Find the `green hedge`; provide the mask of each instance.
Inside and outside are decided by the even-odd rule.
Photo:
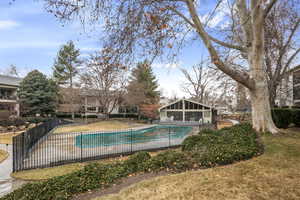
[[[94,163],[88,165],[81,170],[62,176],[52,178],[48,180],[35,183],[29,183],[9,194],[1,198],[0,200],[34,200],[38,199],[43,200],[64,200],[71,199],[73,195],[96,189],[107,187],[117,182],[122,178],[136,173],[156,171],[166,171],[179,172],[187,170],[226,164],[241,160],[250,158],[262,152],[262,146],[258,143],[256,134],[248,123],[243,125],[238,125],[218,131],[204,130],[197,135],[186,138],[182,146],[182,150],[168,150],[160,153],[152,157],[146,152],[139,152],[131,156],[125,161],[106,164]]]
[[[190,152],[194,163],[202,167],[210,167],[218,165],[230,164],[236,161],[248,159],[261,153],[263,149],[258,140],[257,134],[252,128],[250,124],[244,124],[240,125],[236,125],[232,127],[214,131],[207,132],[206,130],[198,135],[193,136],[189,137],[184,141],[182,146],[182,150]]]
[[[292,123],[296,125],[296,126],[300,126],[300,109],[279,108],[278,108],[274,108],[276,109],[272,109],[272,117],[275,124],[278,128],[288,128]]]
[[[70,113],[63,113],[59,112],[54,114],[57,116],[55,117],[60,118],[72,118],[72,114]],[[82,118],[82,115],[78,113],[76,113],[74,114],[75,118]]]
[[[138,115],[136,114],[131,114],[127,113],[129,114],[111,114],[110,113],[109,118],[133,118],[137,119],[138,117]]]
[[[12,126],[19,126],[26,125],[26,122],[33,123],[38,123],[47,121],[51,119],[52,118],[35,117],[19,117],[21,118],[17,118],[2,120],[0,120],[0,126],[5,126],[3,127]]]
[[[300,109],[294,109],[293,112],[293,123],[298,127],[300,127]]]

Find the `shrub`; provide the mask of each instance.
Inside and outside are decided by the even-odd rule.
[[[167,150],[169,151],[162,152],[148,160],[144,163],[144,170],[147,171],[159,171],[164,170],[179,171],[183,171],[190,168],[191,164],[188,160],[187,156],[182,152],[180,152],[172,150]]]
[[[137,119],[138,117],[138,115],[137,114],[133,114],[127,113],[129,114],[111,114],[110,113],[109,118],[133,118]]]
[[[288,128],[289,125],[293,122],[293,118],[292,109],[282,108],[275,108],[277,109],[272,109],[272,117],[275,124],[278,128]]]
[[[44,199],[45,200],[66,200],[71,198],[74,194],[79,193],[85,192],[93,189],[106,187],[117,181],[119,179],[128,175],[125,169],[121,163],[105,164],[93,163],[88,165],[83,169],[73,173],[62,176],[52,178],[48,180],[42,182],[34,183],[29,183],[9,194],[1,198],[0,199],[3,200],[19,199],[28,200]]]
[[[211,129],[205,128],[203,129],[198,133],[201,134],[214,134],[217,132]]]
[[[129,157],[129,159],[124,161],[124,165],[127,171],[127,172],[132,173],[139,171],[141,171],[143,168],[143,163],[150,159],[151,157],[149,153],[147,152],[141,151]]]
[[[21,118],[11,118],[13,119],[0,120],[0,126],[5,126],[3,127],[12,126],[18,126],[25,125],[25,120]]]
[[[293,112],[293,123],[298,127],[300,127],[300,109],[294,109]]]
[[[203,146],[206,146],[206,144],[212,143],[216,144],[217,142],[213,141],[219,138],[215,135],[205,134],[201,134],[203,135],[195,135],[188,137],[183,141],[182,146],[182,150],[185,151],[196,151],[200,150]]]
[[[239,125],[236,125],[232,127],[226,128],[213,132],[213,134],[202,134],[195,136],[191,136],[185,139],[182,146],[182,150],[191,152],[192,161],[193,163],[203,167],[211,167],[217,165],[222,165],[232,163],[236,161],[247,159],[259,154],[262,150],[262,146],[257,142],[257,137],[256,133],[252,128],[250,124],[243,124]]]
[[[52,118],[38,117],[27,117],[23,118],[24,120],[25,121],[31,123],[39,123],[48,121]]]
[[[60,118],[72,118],[72,113],[67,113],[59,112],[54,114],[57,116],[55,117]],[[80,118],[83,116],[81,114],[77,113],[74,114],[75,118]]]

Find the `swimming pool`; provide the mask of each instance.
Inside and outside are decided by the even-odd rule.
[[[182,127],[174,126],[156,126],[137,130],[129,130],[116,132],[100,133],[84,134],[76,136],[75,141],[75,146],[82,148],[89,148],[105,146],[110,146],[122,144],[131,144],[142,143],[161,140],[169,140],[182,138],[186,136],[192,129],[192,127],[188,127],[180,126]]]

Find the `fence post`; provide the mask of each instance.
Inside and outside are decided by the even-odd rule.
[[[169,148],[170,146],[171,141],[170,143],[170,137],[171,129],[170,131],[171,127],[169,127],[169,135],[168,133],[169,139]]]
[[[23,170],[24,160],[26,156],[27,158],[27,150],[25,142],[26,137],[25,139],[25,132],[22,132],[21,136],[23,137],[21,137],[22,141],[21,153],[20,166],[20,170]]]
[[[130,138],[131,144],[131,154],[133,151],[133,140],[132,133],[132,129],[130,129],[130,136],[131,140]]]
[[[80,137],[80,147],[81,145],[80,152],[81,150],[80,154],[80,156],[81,154],[80,159],[82,163],[82,153],[83,155],[82,146],[82,132],[79,134],[81,134]]]
[[[16,137],[14,137],[16,136],[12,137],[12,143],[13,157],[12,155],[13,163],[13,172],[17,171],[16,170]]]

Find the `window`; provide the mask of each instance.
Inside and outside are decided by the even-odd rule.
[[[137,106],[120,106],[118,111],[119,111],[120,114],[124,114],[127,113],[128,114],[137,113],[138,109],[137,110]]]
[[[298,87],[294,87],[293,92],[294,100],[300,100],[300,86],[296,86]]]
[[[204,113],[204,117],[207,118],[211,117],[210,116],[210,112],[205,111]]]
[[[92,112],[96,112],[96,107],[87,107],[87,111]]]
[[[183,119],[183,112],[177,111],[168,111],[167,114],[168,119],[169,118],[173,118],[174,121],[182,121]]]
[[[202,112],[185,112],[185,121],[200,121],[198,120],[202,119]]]
[[[101,106],[99,106],[98,109],[98,113],[104,113],[104,108]]]
[[[299,84],[300,84],[300,70],[293,73],[293,79],[294,85]]]

